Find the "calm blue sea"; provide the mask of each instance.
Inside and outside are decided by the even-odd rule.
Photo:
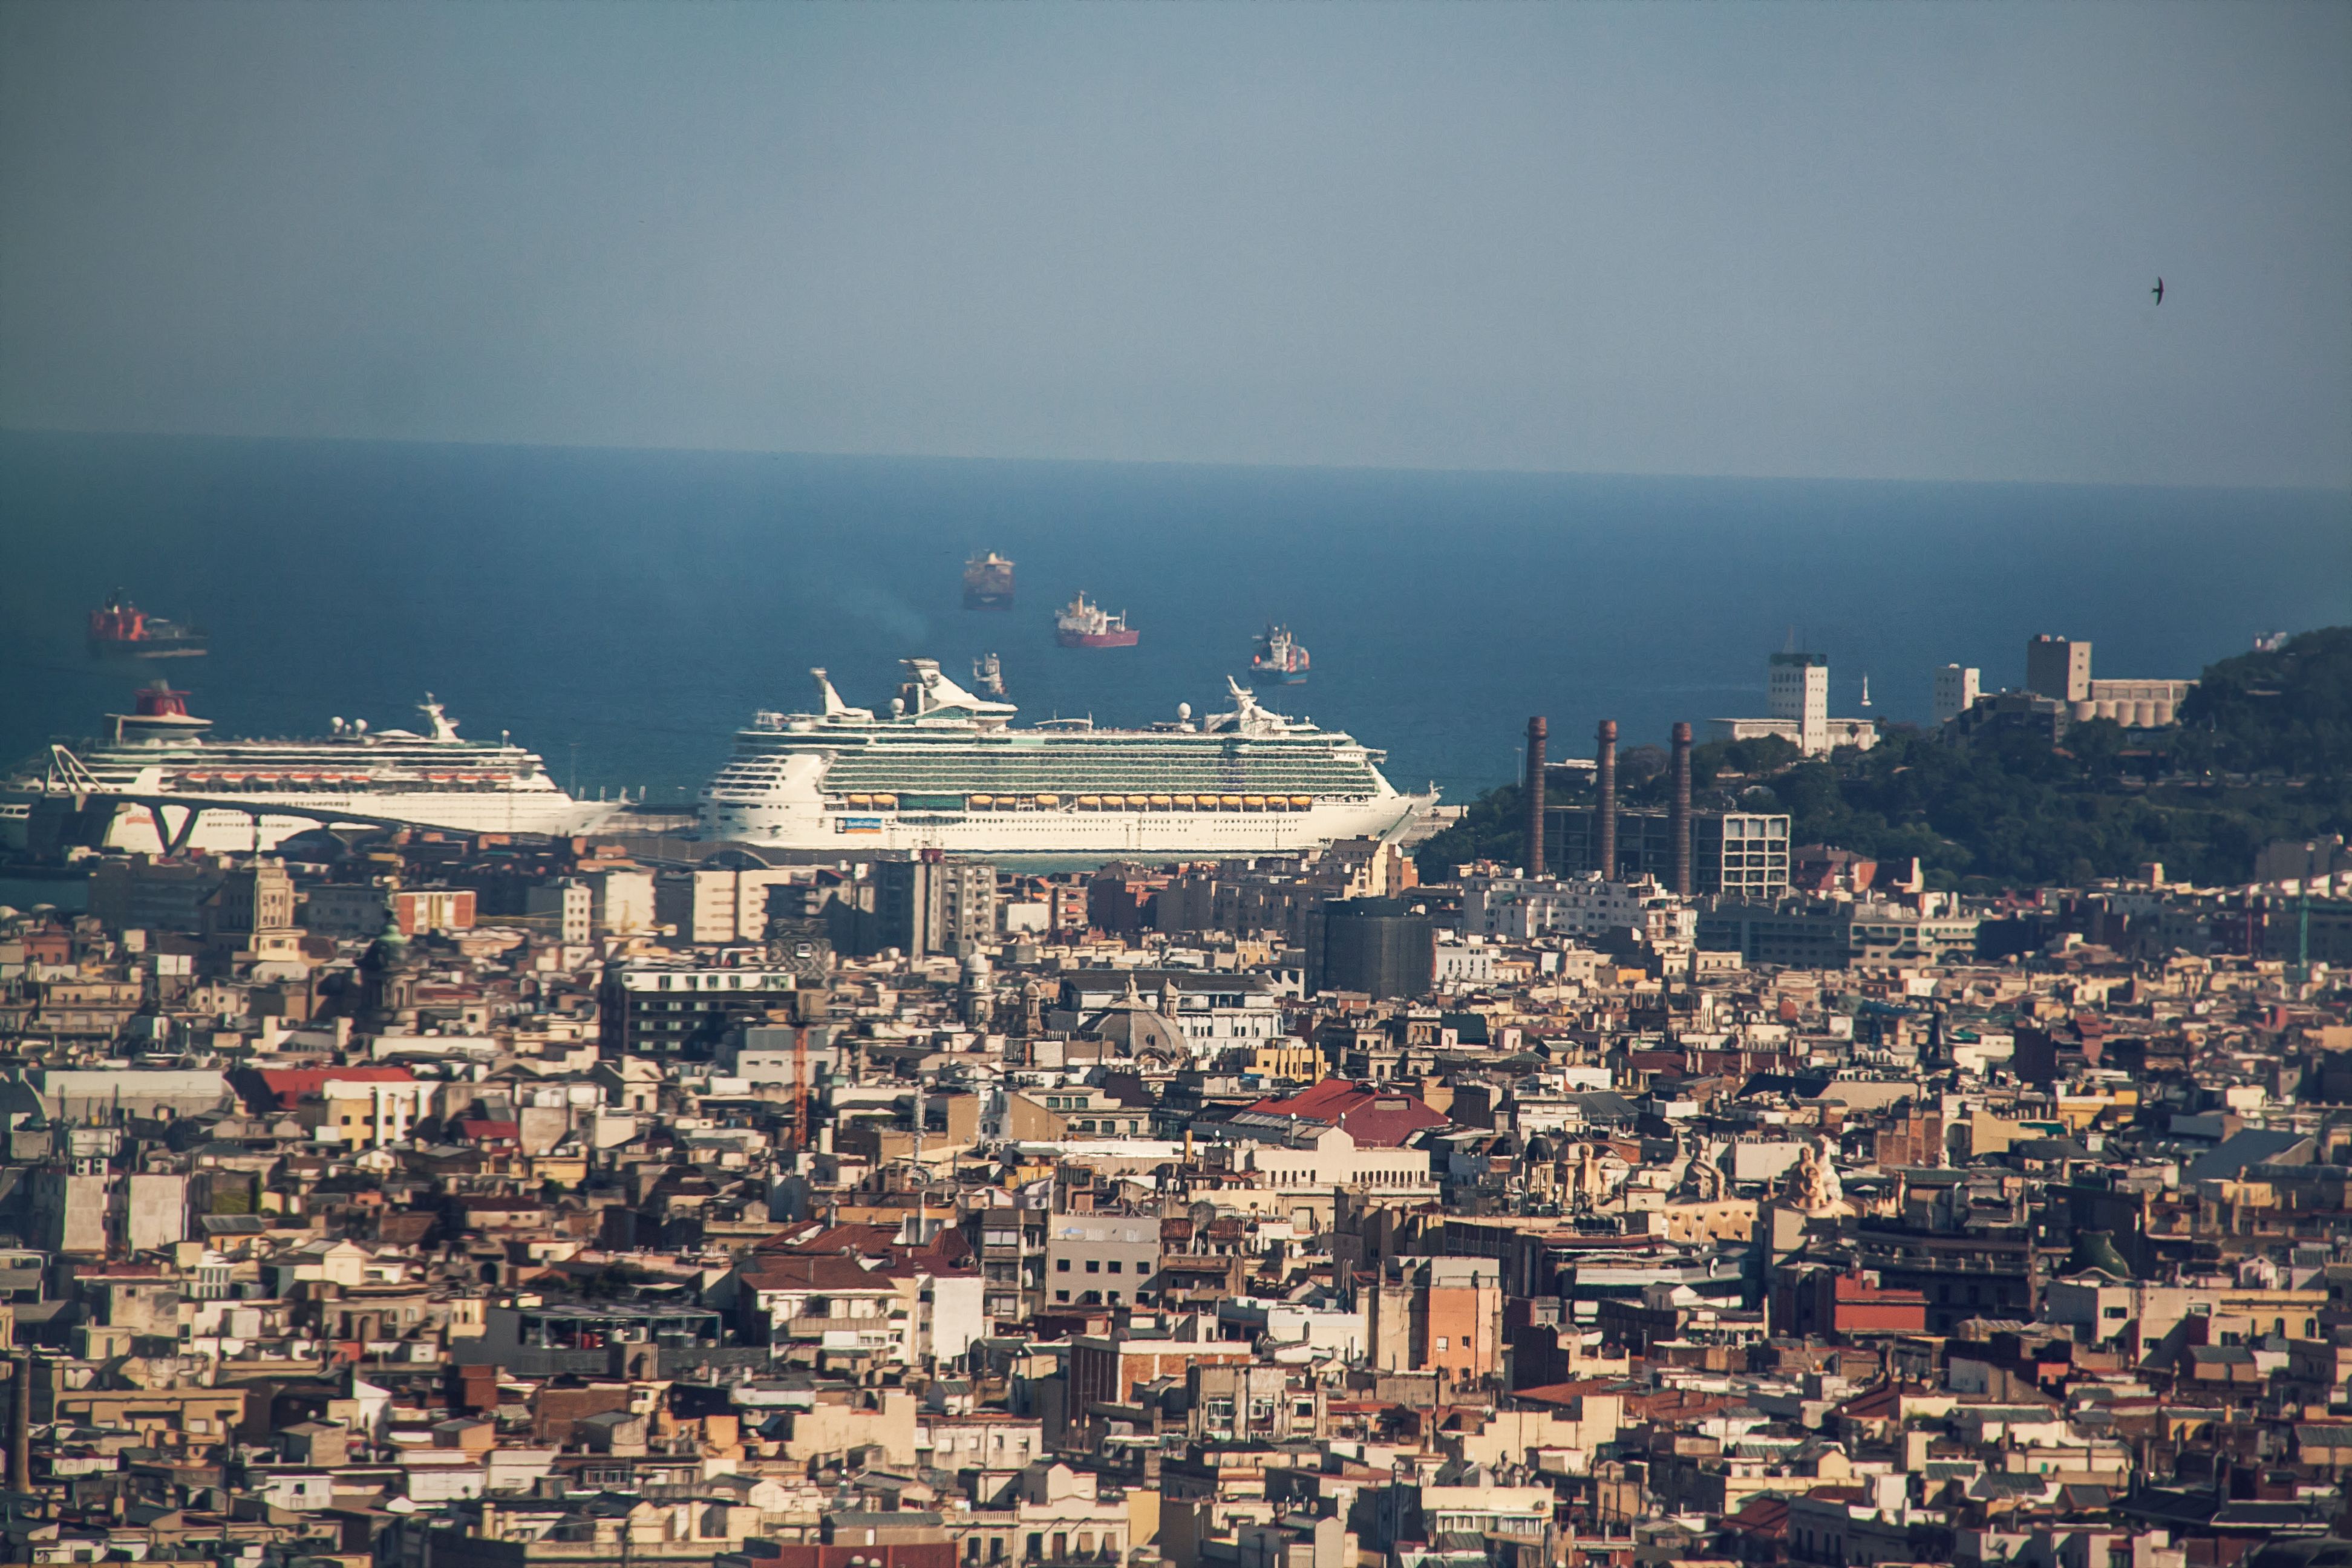
[[[821,664],[852,702],[885,705],[904,656],[930,655],[961,676],[978,653],[998,651],[1023,711],[1132,724],[1218,707],[1264,621],[1285,618],[1314,655],[1312,680],[1268,701],[1385,748],[1401,786],[1436,781],[1457,801],[1513,773],[1526,717],[1549,715],[1554,756],[1588,753],[1594,721],[1615,717],[1628,743],[1663,742],[1674,720],[1761,711],[1765,658],[1790,639],[1832,658],[1834,711],[1856,711],[1864,674],[1881,718],[1924,721],[1937,665],[1979,664],[1989,686],[2021,682],[2025,638],[2042,630],[2094,639],[2099,675],[2185,677],[2266,631],[2352,621],[2352,496],[2334,493],[1229,468],[0,434],[0,756],[89,732],[156,668],[194,689],[193,708],[235,732],[319,733],[331,715],[403,725],[429,689],[473,736],[510,730],[568,780],[681,801],[728,753],[730,731],[757,707],[803,706]],[[157,667],[94,664],[81,646],[84,612],[119,584],[146,607],[199,622],[215,635],[210,658]],[[1136,650],[1078,652],[1053,646],[1052,612],[1080,588],[1142,629]],[[1018,560],[1020,604],[1011,615],[960,608],[961,561],[992,547]]]

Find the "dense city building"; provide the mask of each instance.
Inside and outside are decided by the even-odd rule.
[[[920,855],[773,868],[693,859],[688,843],[388,832],[350,855],[107,857],[82,912],[0,913],[0,1323],[9,1344],[9,1560],[232,1563],[241,1568],[717,1563],[723,1568],[1483,1568],[1939,1562],[2081,1568],[2311,1568],[2339,1550],[2352,1428],[2352,858],[2330,835],[2263,846],[2244,885],[2195,888],[2144,873],[2034,894],[1967,897],[1832,844],[1793,845],[1782,814],[1618,808],[1608,730],[1587,803],[1542,809],[1547,865],[1469,863],[1426,885],[1395,843],[1047,874]],[[1605,816],[1620,875],[1592,868]]]

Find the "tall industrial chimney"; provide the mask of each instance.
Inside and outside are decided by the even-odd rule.
[[[1676,722],[1672,729],[1672,788],[1670,818],[1673,892],[1687,898],[1692,892],[1692,835],[1691,806],[1692,786],[1691,764],[1693,731],[1688,721]]]
[[[1547,719],[1536,715],[1528,721],[1526,744],[1524,863],[1528,876],[1541,877],[1546,871],[1544,835],[1546,744],[1548,733]]]
[[[30,1493],[34,1489],[29,1468],[29,1432],[32,1394],[32,1358],[28,1351],[11,1357],[11,1403],[8,1454],[11,1489],[16,1492]]]
[[[1616,721],[1603,719],[1598,725],[1596,756],[1597,810],[1595,841],[1595,858],[1603,881],[1614,881],[1618,879],[1615,762]]]

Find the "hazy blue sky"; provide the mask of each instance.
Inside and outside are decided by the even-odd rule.
[[[17,4],[0,5],[0,424],[25,426],[971,455],[1722,474],[2352,485],[2352,4],[1102,5]]]

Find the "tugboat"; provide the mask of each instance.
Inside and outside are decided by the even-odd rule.
[[[1287,626],[1271,623],[1259,637],[1250,665],[1253,681],[1259,684],[1295,685],[1307,680],[1312,659],[1307,648],[1295,641]]]
[[[1139,632],[1128,626],[1124,612],[1111,616],[1091,603],[1082,590],[1056,617],[1056,641],[1061,647],[1096,648],[1134,647],[1139,641]]]
[[[1006,691],[999,656],[992,651],[972,661],[972,673],[976,689],[985,696],[999,700],[1005,699]]]
[[[88,642],[92,657],[153,658],[198,657],[208,653],[208,637],[204,632],[140,610],[118,588],[103,607],[89,612]]]
[[[963,572],[963,605],[966,609],[1011,609],[1014,595],[1014,562],[992,551],[968,560]]]

